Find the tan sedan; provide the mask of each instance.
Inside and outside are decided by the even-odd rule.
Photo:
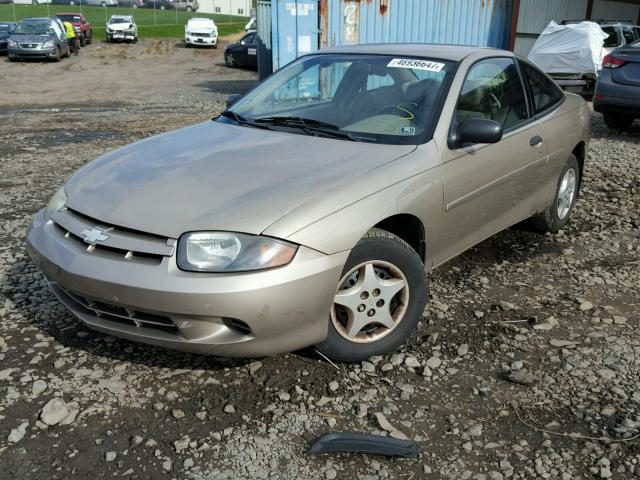
[[[35,217],[27,241],[30,254],[48,278],[55,294],[80,320],[93,329],[134,340],[183,350],[217,355],[256,356],[289,351],[313,345],[335,360],[356,361],[394,350],[411,335],[422,316],[427,298],[427,272],[488,237],[526,219],[541,231],[559,231],[568,221],[579,191],[591,123],[590,111],[581,97],[565,93],[533,65],[502,50],[430,45],[371,45],[330,49],[300,58],[269,77],[214,120],[143,140],[110,153],[81,168]]]

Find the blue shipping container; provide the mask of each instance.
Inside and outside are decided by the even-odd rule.
[[[362,43],[442,43],[507,48],[509,42],[512,18],[513,0],[272,0],[271,18],[273,67],[277,69],[301,55],[328,47]]]

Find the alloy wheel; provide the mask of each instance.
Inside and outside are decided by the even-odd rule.
[[[558,192],[556,211],[558,219],[563,220],[569,213],[574,200],[577,188],[577,176],[574,169],[570,168],[565,173],[561,181]]]
[[[331,320],[337,332],[346,339],[355,343],[368,343],[376,341],[387,335],[399,325],[405,315],[409,299],[409,287],[406,277],[397,267],[388,262],[377,260],[372,260],[360,264],[353,268],[343,276],[339,283],[340,287],[336,293],[331,311]]]

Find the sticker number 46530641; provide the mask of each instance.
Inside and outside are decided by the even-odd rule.
[[[428,71],[433,72],[440,72],[445,66],[445,64],[431,61],[418,59],[398,58],[393,58],[386,67],[412,69]]]

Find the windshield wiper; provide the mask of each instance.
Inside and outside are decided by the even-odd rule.
[[[238,125],[247,125],[256,128],[266,129],[271,130],[270,126],[258,124],[256,122],[252,121],[233,111],[229,110],[225,110],[219,115],[235,120]]]
[[[322,134],[353,141],[357,141],[350,133],[343,131],[337,126],[333,124],[317,120],[293,116],[289,116],[287,117],[264,117],[255,120],[255,123],[278,125],[296,128],[300,128],[310,135]]]

